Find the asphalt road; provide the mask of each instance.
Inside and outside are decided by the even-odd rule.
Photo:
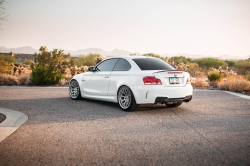
[[[29,118],[20,128],[0,143],[0,166],[15,165],[126,165],[220,165],[250,165],[250,100],[239,97],[219,91],[204,91],[198,90],[194,92],[193,100],[189,103],[185,103],[177,108],[168,108],[163,105],[143,105],[135,112],[130,113],[121,111],[117,104],[85,99],[76,101],[69,98],[68,89],[62,88],[17,88],[10,87],[6,88],[0,88],[0,107],[16,110],[27,114]]]

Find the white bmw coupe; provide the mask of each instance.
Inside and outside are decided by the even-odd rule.
[[[87,98],[118,103],[121,109],[125,111],[135,111],[140,104],[153,104],[162,103],[169,107],[175,107],[180,106],[184,102],[188,102],[192,100],[193,88],[191,85],[191,81],[189,73],[184,71],[178,71],[166,62],[160,59],[146,56],[124,56],[122,57],[113,57],[104,60],[94,67],[90,67],[87,72],[76,75],[72,78],[69,84],[69,94],[72,99]]]

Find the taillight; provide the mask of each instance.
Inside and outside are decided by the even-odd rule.
[[[143,81],[145,85],[162,85],[162,83],[160,79],[156,79],[156,78],[151,76],[147,76],[143,78]]]
[[[191,78],[188,78],[186,82],[186,84],[191,84]]]

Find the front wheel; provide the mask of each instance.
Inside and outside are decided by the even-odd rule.
[[[80,99],[81,98],[80,89],[78,82],[75,80],[71,80],[70,84],[69,85],[69,94],[72,99],[77,100],[75,99]]]
[[[171,108],[180,106],[182,104],[182,100],[181,102],[168,102],[167,101],[166,106]]]
[[[118,103],[121,109],[125,111],[130,112],[134,111],[138,108],[139,104],[136,103],[134,96],[132,92],[129,87],[125,86],[122,86],[118,91],[118,95],[117,97]]]

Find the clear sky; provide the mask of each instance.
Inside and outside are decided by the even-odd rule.
[[[4,46],[9,48],[13,47],[30,46],[36,49],[43,45],[48,46],[49,49],[55,48],[59,48],[67,50],[73,50],[89,48],[99,48],[110,51],[116,48],[122,49],[133,52],[142,52],[140,53],[153,52],[162,55],[167,53],[172,54],[184,53],[191,54],[197,54],[217,56],[224,54],[240,57],[250,55],[250,0],[66,0],[8,0],[5,4],[6,14],[10,14],[7,22],[1,22],[0,39],[0,46]]]

